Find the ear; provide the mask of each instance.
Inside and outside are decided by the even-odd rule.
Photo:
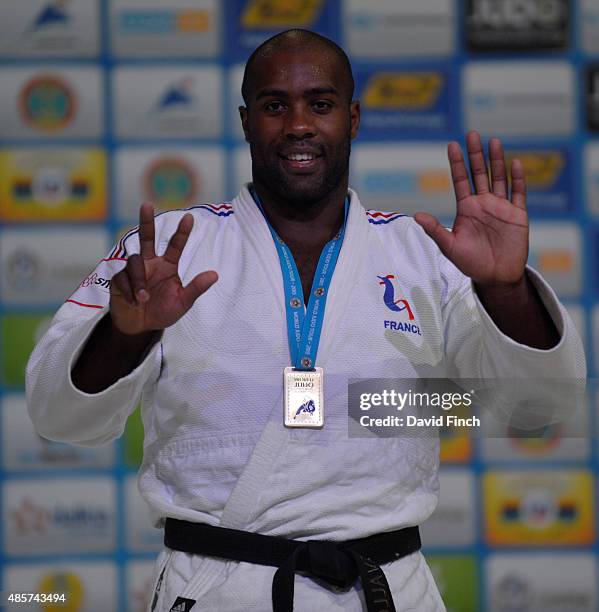
[[[359,129],[360,119],[360,102],[357,100],[353,100],[350,105],[350,129],[351,139],[356,138]]]
[[[250,143],[249,142],[248,129],[248,109],[243,106],[239,106],[238,109],[242,127],[244,134],[246,142]]]

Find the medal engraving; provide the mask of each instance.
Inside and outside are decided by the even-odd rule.
[[[310,427],[315,428],[324,426],[323,399],[323,369],[317,366],[314,371],[296,370],[291,367],[286,367],[284,373],[285,388],[284,393],[285,397],[284,408],[284,424],[288,427]]]

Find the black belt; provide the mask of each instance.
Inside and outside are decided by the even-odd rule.
[[[360,579],[364,593],[368,612],[395,612],[391,591],[380,565],[396,560],[420,549],[421,543],[418,527],[412,527],[359,539],[337,542],[322,540],[301,541],[190,522],[171,518],[166,518],[164,543],[166,547],[184,552],[277,567],[272,586],[273,612],[293,612],[294,572],[304,572],[335,587],[347,589]]]

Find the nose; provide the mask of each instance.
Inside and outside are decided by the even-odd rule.
[[[285,131],[286,138],[292,140],[301,140],[312,137],[316,134],[312,120],[313,118],[309,108],[302,104],[296,104],[289,107],[286,114]]]

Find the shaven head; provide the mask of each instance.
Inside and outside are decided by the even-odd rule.
[[[300,29],[292,29],[280,33],[267,40],[254,50],[246,64],[244,72],[241,91],[246,107],[249,107],[255,76],[255,72],[261,60],[268,58],[280,51],[309,50],[319,50],[331,53],[337,58],[343,74],[341,79],[347,96],[348,104],[352,100],[354,92],[354,81],[349,58],[343,49],[330,39],[308,30]]]

